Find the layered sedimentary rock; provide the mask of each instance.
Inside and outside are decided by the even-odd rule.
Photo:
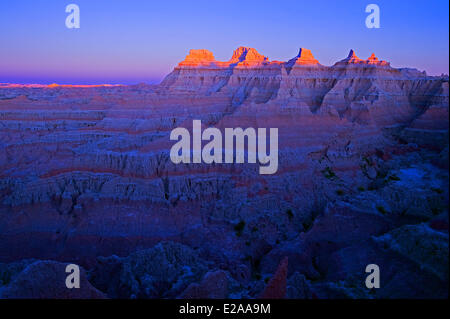
[[[253,297],[261,295],[282,260],[288,256],[286,288],[279,287],[287,296],[350,297],[372,297],[363,289],[354,289],[354,275],[366,275],[361,267],[373,257],[380,255],[380,266],[396,263],[389,273],[390,291],[379,292],[379,296],[429,296],[433,288],[439,298],[445,294],[441,288],[449,280],[440,263],[435,267],[423,259],[438,253],[443,263],[449,263],[444,253],[448,222],[448,166],[444,165],[448,152],[448,76],[433,77],[413,69],[397,69],[373,55],[366,59],[358,58],[353,51],[344,59],[331,66],[322,65],[309,50],[302,48],[297,56],[286,62],[272,61],[252,48],[239,47],[228,61],[217,61],[209,50],[194,50],[158,85],[143,84],[127,86],[0,85],[0,262],[13,262],[25,258],[53,259],[63,262],[76,262],[93,271],[89,279],[94,286],[111,297],[144,297],[211,296],[210,287],[220,285],[221,297]],[[191,128],[193,119],[201,120],[204,128],[213,126],[223,130],[228,127],[279,128],[279,163],[277,174],[262,176],[256,164],[173,164],[168,153],[174,142],[169,139],[170,131],[177,127]],[[426,265],[422,279],[395,287],[396,269],[403,267],[412,273]],[[418,256],[410,251],[404,232],[433,243],[423,245]],[[149,259],[162,254],[165,270],[158,271]],[[99,261],[96,257],[118,255]],[[106,279],[98,277],[104,272],[110,274]],[[428,281],[427,289],[419,290]],[[350,255],[359,257],[353,262]]]

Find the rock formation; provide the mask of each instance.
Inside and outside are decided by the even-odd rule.
[[[193,67],[206,66],[213,65],[216,61],[213,55],[213,53],[207,50],[201,49],[203,50],[190,50],[188,57],[187,55],[184,61],[180,62],[178,66],[181,67]]]
[[[272,61],[252,48],[239,47],[228,61],[217,61],[209,50],[194,50],[158,85],[107,85],[89,86],[0,84],[0,262],[6,279],[23,270],[21,260],[31,258],[77,263],[89,270],[88,281],[109,297],[136,298],[173,298],[183,296],[250,298],[259,296],[282,260],[288,256],[286,296],[320,297],[447,297],[448,276],[448,205],[448,136],[449,76],[431,76],[414,69],[396,68],[372,55],[366,60],[358,58],[353,50],[346,58],[330,66],[321,65],[309,50],[302,48],[297,56],[286,62]],[[279,170],[274,176],[260,176],[257,164],[172,164],[169,155],[171,130],[177,127],[191,128],[193,119],[201,120],[204,127],[277,127],[279,134]],[[389,269],[386,290],[369,293],[361,284],[365,265],[374,262]],[[12,293],[11,283],[0,276],[0,285]],[[421,238],[420,250],[415,251],[413,238]],[[221,287],[219,296],[212,293],[213,287]]]
[[[282,299],[286,297],[286,285],[288,269],[288,259],[286,256],[280,263],[273,277],[269,280],[267,285],[259,298],[266,299]]]

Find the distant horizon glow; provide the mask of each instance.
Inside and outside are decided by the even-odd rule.
[[[242,1],[229,0],[225,7],[221,2],[201,0],[188,2],[180,1],[163,2],[139,0],[117,1],[99,0],[95,1],[81,0],[62,1],[42,0],[17,0],[12,3],[0,2],[0,83],[39,84],[134,84],[141,83],[158,84],[187,55],[190,49],[209,49],[219,61],[227,61],[238,46],[252,47],[271,60],[286,61],[297,55],[299,47],[309,48],[322,65],[331,65],[347,56],[350,49],[354,49],[359,58],[366,59],[374,52],[380,60],[386,60],[395,68],[416,68],[430,75],[449,74],[449,4],[447,0],[436,0],[432,2],[400,0],[396,1],[380,0],[376,1],[381,11],[381,29],[369,29],[365,27],[365,7],[371,1],[355,0],[339,3],[333,0],[302,1],[298,0],[260,1]],[[70,3],[78,4],[81,11],[81,29],[69,29],[65,28],[65,6]]]

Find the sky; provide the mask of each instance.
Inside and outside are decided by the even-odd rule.
[[[278,0],[274,1],[194,0],[160,0],[1,0],[0,5],[0,82],[10,83],[109,84],[158,83],[187,55],[190,49],[208,49],[213,52],[217,60],[229,60],[234,49],[240,46],[253,47],[271,60],[287,60],[297,55],[299,47],[309,48],[322,65],[330,65],[346,57],[350,49],[354,49],[358,57],[366,59],[373,52],[381,59],[391,62],[393,67],[413,67],[432,75],[449,74],[449,0],[348,0],[344,1],[330,0]],[[365,8],[370,2],[380,6],[380,29],[367,29],[365,22],[367,15]],[[80,7],[80,29],[68,29],[64,23],[68,15],[65,11],[66,6],[73,3]]]

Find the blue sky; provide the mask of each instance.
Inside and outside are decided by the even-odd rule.
[[[288,60],[297,54],[299,47],[309,48],[322,64],[329,65],[345,57],[351,48],[362,58],[366,58],[373,52],[380,58],[391,62],[394,67],[415,67],[434,75],[449,72],[449,2],[445,0],[419,1],[350,0],[346,1],[326,0],[304,1],[299,0],[255,1],[210,1],[88,0],[11,0],[0,2],[0,82],[33,83],[76,83],[80,84],[158,82],[182,60],[190,49],[210,49],[218,60],[228,60],[235,48],[242,45],[253,47],[272,60]],[[79,5],[81,12],[81,29],[66,29],[65,24],[66,14],[65,7],[72,2]],[[371,3],[377,4],[381,11],[381,29],[368,29],[365,25],[366,14],[365,7]]]

